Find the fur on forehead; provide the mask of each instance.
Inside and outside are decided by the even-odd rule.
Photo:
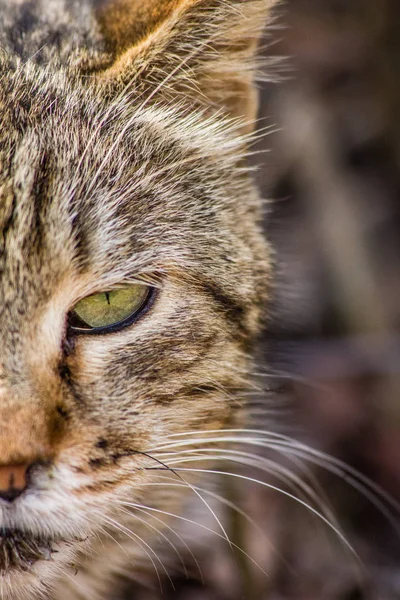
[[[243,120],[249,117],[247,101],[254,111],[252,76],[253,56],[265,15],[271,4],[270,0],[195,0],[146,3],[146,10],[133,0],[105,0],[100,3],[98,18],[114,58],[107,69],[94,72],[88,77],[74,69],[20,63],[0,80],[0,112],[12,111],[19,142],[27,148],[26,137],[34,144],[37,170],[46,167],[46,188],[39,204],[45,207],[48,239],[60,239],[60,230],[67,236],[71,229],[87,231],[84,241],[89,258],[96,257],[96,268],[109,268],[111,255],[130,272],[133,239],[136,253],[142,255],[168,248],[158,262],[170,259],[173,244],[182,265],[191,253],[197,253],[194,263],[206,265],[211,243],[213,265],[216,269],[218,245],[221,258],[237,250],[237,257],[232,257],[231,265],[255,260],[247,247],[254,234],[254,216],[248,217],[258,204],[257,196],[242,167],[247,141]],[[123,24],[134,17],[140,25],[133,38]],[[32,170],[31,152],[25,152],[25,167]],[[245,85],[241,94],[231,86],[236,80]],[[61,239],[60,247],[71,248],[69,240]],[[72,247],[82,246],[79,239],[73,239]],[[68,220],[68,227],[60,227],[61,219]],[[214,94],[220,84],[224,96]],[[222,226],[226,235],[218,236]]]
[[[13,75],[7,100],[19,116],[18,97],[24,105],[24,90],[29,89],[29,110],[23,119],[25,127],[16,146],[14,166],[11,170],[15,184],[18,177],[36,184],[45,175],[46,186],[40,191],[40,202],[34,203],[35,185],[31,186],[31,195],[25,195],[26,201],[42,211],[48,240],[58,240],[60,250],[52,253],[57,256],[74,253],[74,234],[79,228],[84,235],[84,245],[89,258],[95,257],[95,268],[108,273],[112,263],[120,280],[137,271],[146,272],[149,264],[163,265],[171,261],[182,266],[210,257],[216,264],[218,244],[221,254],[231,254],[237,247],[237,223],[245,231],[245,213],[256,201],[248,177],[243,177],[242,158],[246,151],[246,137],[241,136],[238,124],[230,119],[205,114],[204,109],[190,110],[186,107],[147,102],[132,97],[130,93],[111,102],[98,96],[97,82],[85,88],[78,83],[71,89],[70,81],[57,78],[47,81],[36,74],[43,69],[28,65]],[[225,227],[226,235],[218,242],[220,228]],[[238,201],[239,196],[247,199],[245,205]],[[137,255],[145,258],[138,264]],[[22,124],[17,119],[16,128]],[[247,253],[240,249],[244,258]]]

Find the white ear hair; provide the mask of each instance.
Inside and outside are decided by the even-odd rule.
[[[115,62],[101,75],[111,81],[115,81],[120,92],[122,85],[139,88],[142,94],[163,95],[170,99],[178,95],[183,101],[194,102],[210,111],[222,111],[231,117],[246,122],[242,129],[247,132],[252,129],[257,110],[257,95],[254,84],[255,72],[258,66],[256,55],[258,44],[272,6],[275,2],[271,0],[217,0],[213,2],[202,0],[179,0],[164,2],[149,0],[143,9],[143,3],[135,0],[118,0],[106,4],[99,12],[99,21],[104,35],[115,55]]]

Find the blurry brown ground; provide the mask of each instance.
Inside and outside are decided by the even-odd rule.
[[[395,499],[400,500],[400,256],[400,35],[400,0],[291,0],[282,5],[276,25],[268,36],[269,54],[290,57],[277,70],[283,80],[278,84],[263,84],[261,111],[264,125],[277,125],[256,149],[272,151],[257,160],[264,165],[258,175],[265,197],[274,198],[267,226],[278,260],[273,316],[264,345],[265,361],[269,369],[282,375],[276,377],[277,393],[268,402],[279,414],[264,428],[278,427],[351,465],[387,491]],[[232,515],[230,534],[268,573],[268,578],[240,553],[232,553],[228,545],[214,542],[202,558],[206,585],[177,579],[174,593],[166,587],[163,597],[184,600],[392,600],[400,598],[400,537],[395,528],[368,499],[353,489],[348,480],[330,475],[322,470],[314,471],[346,536],[361,558],[361,567],[335,536],[303,507],[283,496],[249,485],[236,485],[228,492],[263,528],[276,551],[272,551],[258,531]],[[135,600],[160,598],[159,592],[136,591]]]

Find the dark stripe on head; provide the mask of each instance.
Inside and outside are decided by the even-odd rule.
[[[8,204],[4,202],[4,214],[0,216],[3,220],[3,224],[0,223],[1,230],[0,235],[0,249],[3,260],[5,262],[6,254],[6,241],[7,235],[11,228],[12,228],[15,217],[17,205],[15,194],[14,194],[11,201]],[[1,261],[0,263],[0,272],[1,270]]]
[[[88,237],[85,230],[83,222],[82,215],[79,211],[76,211],[71,221],[72,233],[74,242],[75,254],[75,263],[78,269],[79,270],[83,271],[88,268],[90,260],[88,245]],[[72,206],[71,212],[75,209]]]
[[[247,307],[240,303],[239,300],[228,295],[222,291],[221,287],[216,284],[205,279],[201,279],[200,282],[202,289],[212,298],[216,305],[218,310],[224,315],[227,321],[231,323],[234,328],[236,335],[233,337],[238,337],[242,343],[249,337],[250,332],[246,322],[247,314]]]
[[[43,152],[35,174],[35,176],[32,191],[34,206],[34,222],[31,231],[36,243],[40,248],[43,235],[43,228],[44,214],[50,194],[51,170],[51,160],[47,152]]]

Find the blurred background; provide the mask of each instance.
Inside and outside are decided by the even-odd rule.
[[[400,497],[400,340],[397,334],[400,323],[400,118],[400,0],[288,0],[281,5],[265,41],[274,81],[262,83],[260,126],[272,129],[256,146],[257,177],[265,197],[275,199],[269,206],[266,227],[276,255],[276,284],[270,308],[271,316],[261,351],[264,397],[269,411],[262,426],[286,434],[340,459],[391,495],[391,501],[380,490],[363,489],[363,480],[332,463],[330,469],[266,453],[312,485],[322,503],[331,510],[358,559],[329,527],[306,508],[285,495],[241,481],[227,484],[224,494],[256,522],[262,532],[233,510],[227,510],[228,533],[267,572],[267,576],[245,555],[216,540],[207,540],[197,555],[203,566],[204,585],[194,577],[174,580],[174,592],[167,583],[162,598],[187,600],[392,600],[400,598],[400,534],[395,503]],[[157,600],[161,595],[157,587],[152,592],[139,589],[126,596],[138,600]],[[270,477],[267,481],[291,492],[290,488]],[[314,462],[329,464],[316,453]],[[274,57],[287,57],[275,65]]]

